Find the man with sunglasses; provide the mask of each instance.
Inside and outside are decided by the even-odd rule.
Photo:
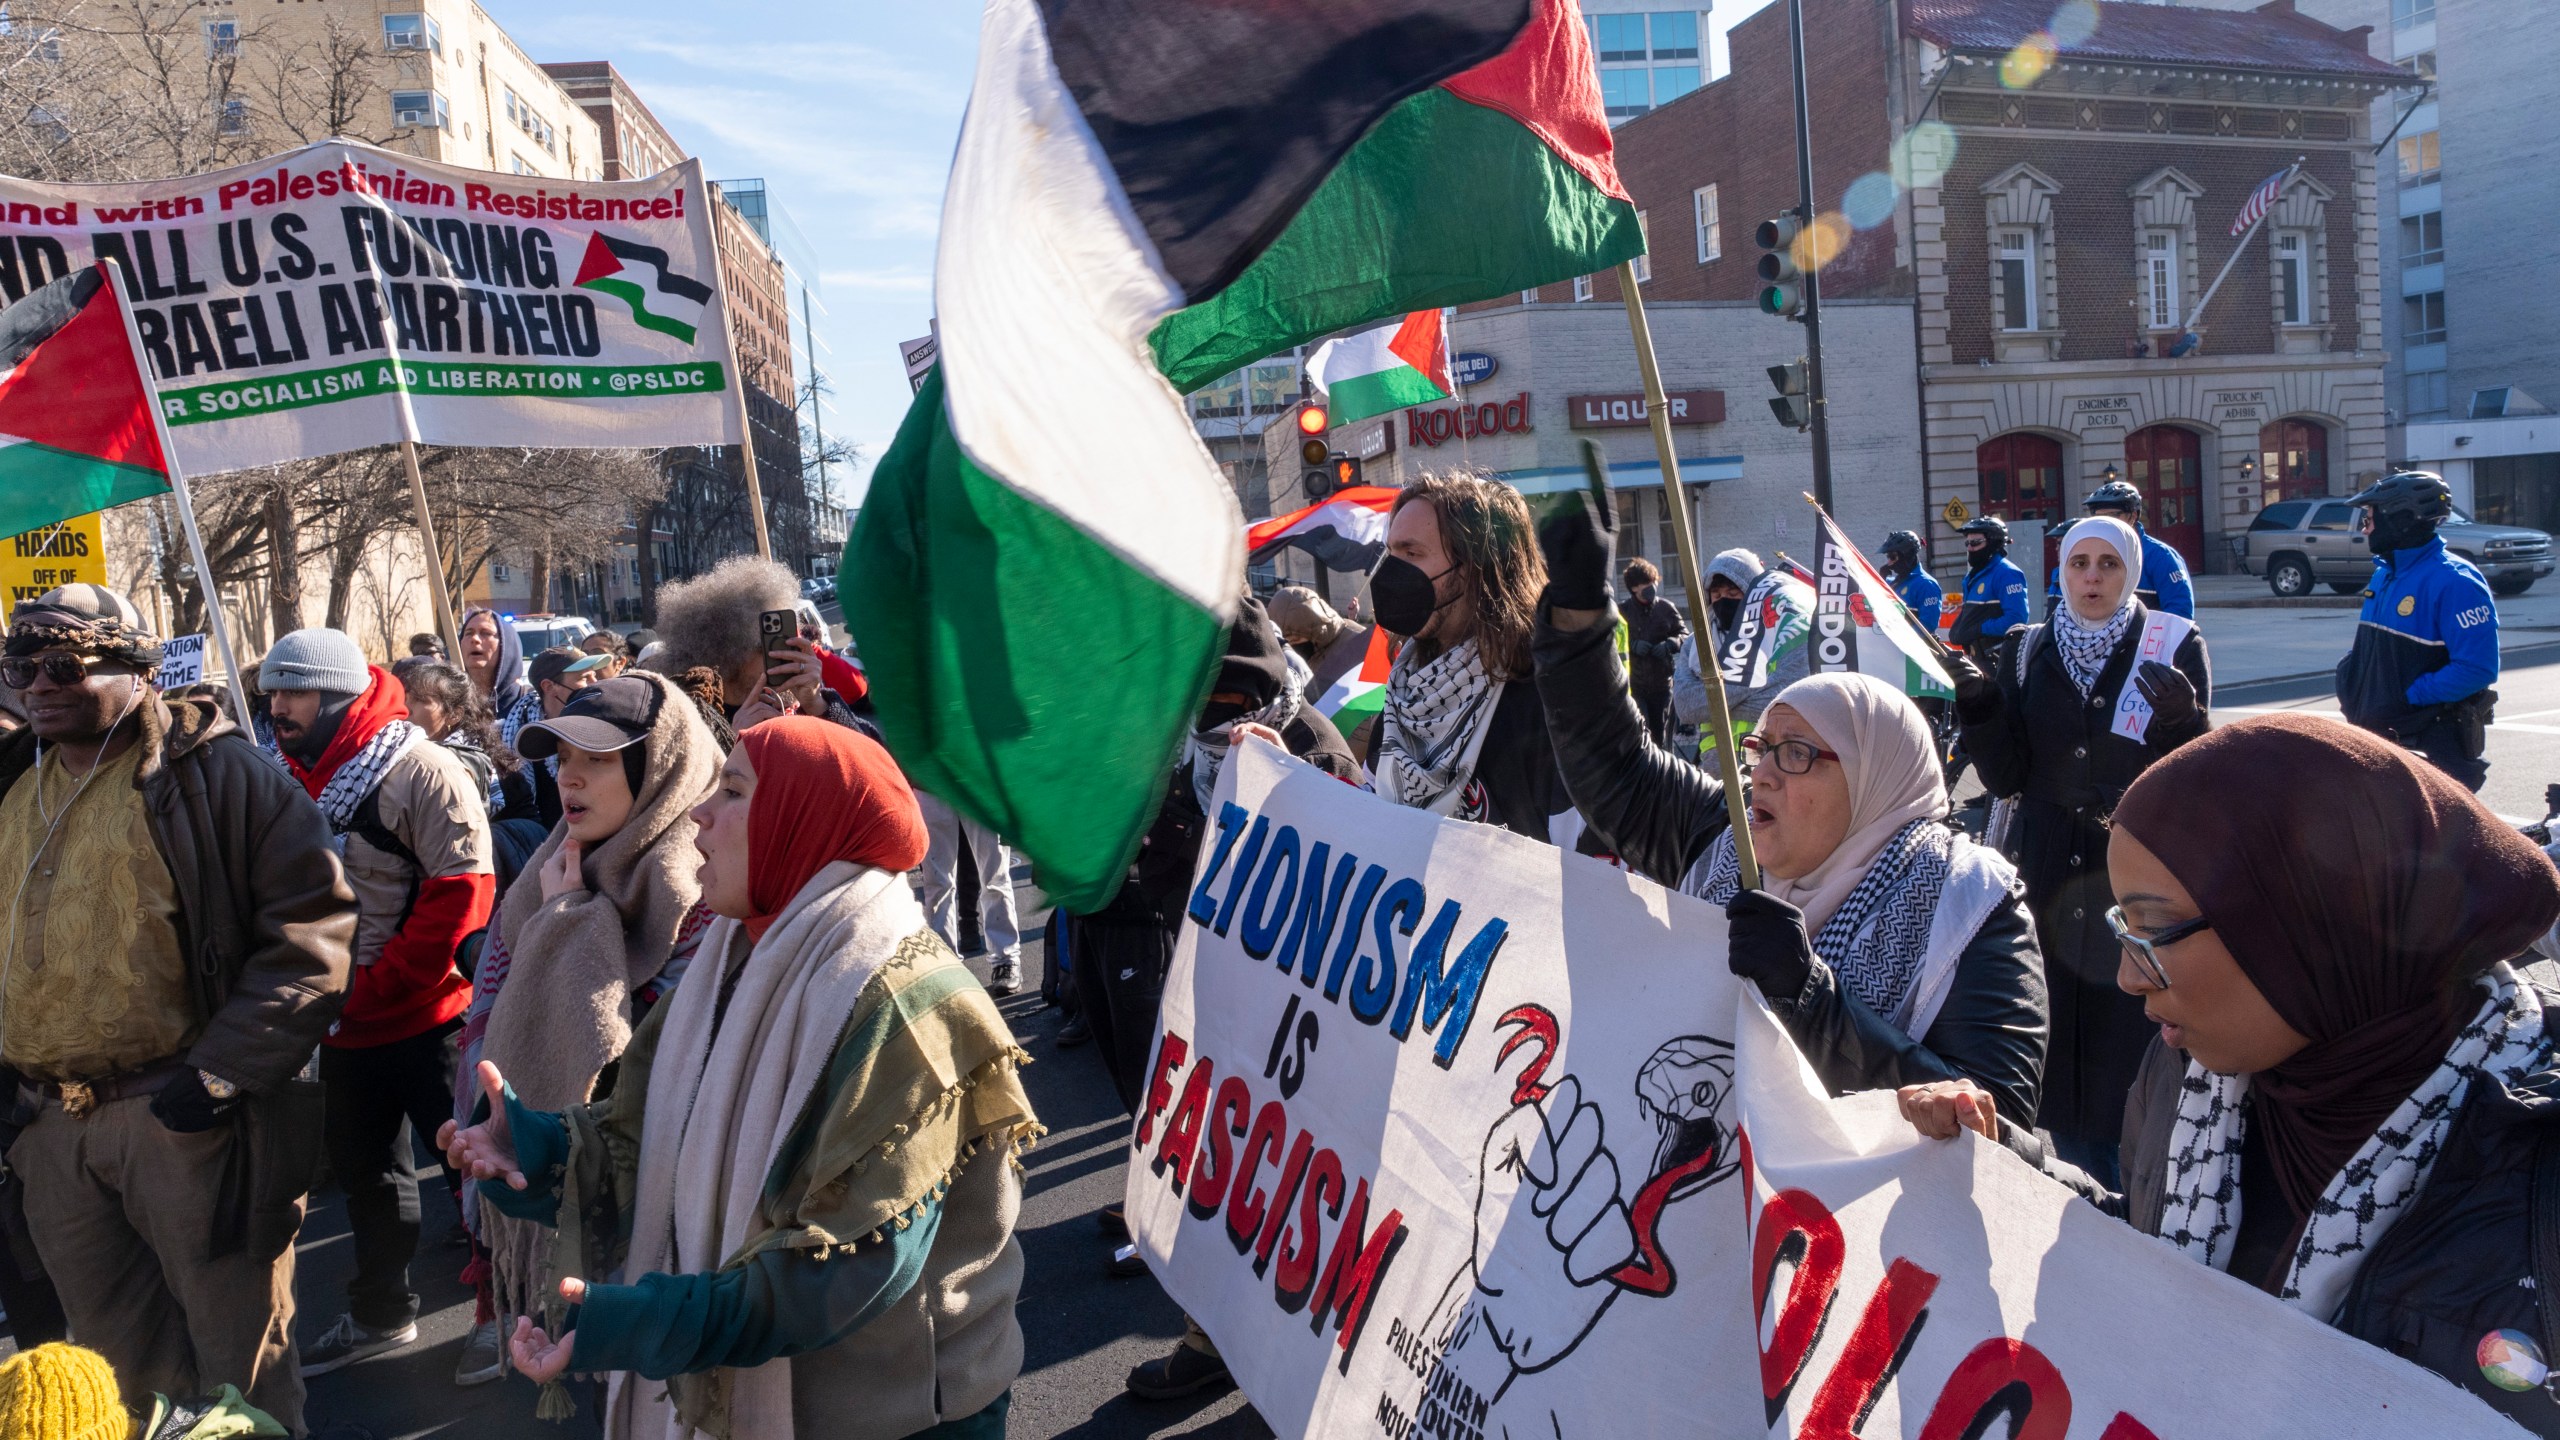
[[[229,1383],[288,1428],[300,1431],[303,1394],[293,1344],[293,1247],[319,1140],[317,1090],[295,1078],[339,1012],[348,984],[356,905],[325,822],[311,800],[208,699],[165,700],[152,683],[163,649],[128,599],[99,586],[69,585],[17,606],[7,633],[0,679],[24,703],[30,727],[0,741],[0,881],[11,893],[0,931],[0,1133],[9,1177],[0,1186],[0,1227],[16,1232],[18,1208],[81,1342],[106,1354],[129,1393],[197,1393]]]

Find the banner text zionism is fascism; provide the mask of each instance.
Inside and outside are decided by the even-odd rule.
[[[241,468],[406,439],[461,445],[624,446],[738,442],[727,325],[716,282],[716,251],[698,161],[640,181],[574,185],[437,164],[336,140],[229,171],[134,185],[46,185],[0,177],[0,296],[8,301],[97,258],[116,260],[181,462],[196,474]]]

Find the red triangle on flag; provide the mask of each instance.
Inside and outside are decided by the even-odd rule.
[[[149,407],[152,402],[118,308],[120,297],[111,277],[79,311],[10,370],[0,374],[0,434],[164,475],[168,473]]]
[[[1368,645],[1358,675],[1359,681],[1383,684],[1389,679],[1392,665],[1388,633],[1382,625],[1373,624]]]
[[[573,282],[573,286],[583,286],[595,279],[619,273],[623,267],[619,258],[613,254],[601,232],[591,233]]]
[[[1408,314],[1388,344],[1389,351],[1430,380],[1444,396],[1455,394],[1443,332],[1443,311],[1436,308]]]

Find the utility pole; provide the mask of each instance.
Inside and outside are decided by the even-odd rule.
[[[1803,0],[1787,0],[1793,81],[1797,161],[1800,195],[1797,213],[1812,263],[1802,267],[1804,303],[1801,318],[1806,330],[1808,379],[1810,390],[1810,427],[1815,498],[1827,514],[1834,509],[1827,424],[1827,404],[1820,333],[1820,267],[1828,257],[1821,254],[1811,155],[1809,102],[1804,31]]]

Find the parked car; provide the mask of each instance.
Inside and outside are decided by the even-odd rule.
[[[801,582],[801,591],[804,597],[818,603],[828,603],[836,598],[836,581],[829,577],[808,577]]]
[[[514,617],[512,621],[524,655],[529,658],[552,646],[577,646],[596,629],[585,617],[571,615],[533,614]]]
[[[2354,509],[2339,498],[2282,500],[2266,506],[2250,524],[2239,551],[2244,571],[2266,578],[2274,594],[2289,597],[2307,595],[2317,582],[2340,594],[2353,594],[2368,585],[2374,563]],[[2480,568],[2494,593],[2505,596],[2521,594],[2554,569],[2551,536],[2535,529],[2480,523],[2458,509],[2439,531],[2449,550]]]

